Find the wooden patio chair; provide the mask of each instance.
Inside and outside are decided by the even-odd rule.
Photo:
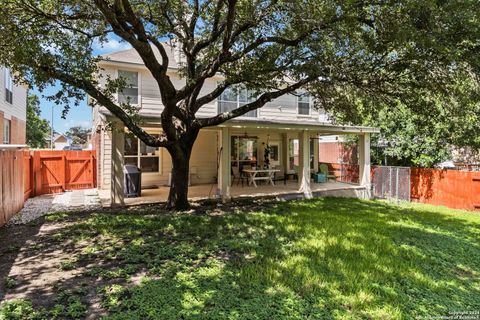
[[[324,174],[327,178],[327,182],[330,179],[332,179],[336,181],[337,177],[333,174],[330,173],[328,169],[328,165],[324,163],[322,163],[321,165],[320,163],[319,169],[320,173]]]

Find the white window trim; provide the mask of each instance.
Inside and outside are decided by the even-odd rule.
[[[259,118],[260,110],[262,108],[258,108],[254,110],[251,111],[255,111],[256,115],[255,116],[251,116],[243,115],[237,118],[257,119]],[[220,98],[223,93],[222,91],[222,94],[215,99],[216,103],[216,110],[217,114],[220,114],[220,107],[219,102],[225,100],[221,100]],[[237,107],[235,108],[239,108],[240,106],[239,95],[237,92]],[[218,86],[218,82],[216,82],[216,86]],[[227,102],[234,102],[232,101],[225,101]]]
[[[288,162],[285,167],[286,167],[287,172],[292,173],[294,172],[294,165],[290,163],[290,141],[297,141],[298,147],[298,151],[297,158],[298,156],[298,161],[300,161],[300,154],[299,143],[299,139],[294,137],[289,137],[287,140],[287,151],[286,149],[287,155],[287,162]],[[295,142],[292,143],[293,151],[295,148]],[[295,157],[295,153],[293,153],[293,157]]]
[[[2,139],[2,143],[5,144],[10,144],[11,142],[11,125],[12,127],[11,121],[10,119],[4,118],[3,120],[2,135],[3,135]],[[5,124],[8,123],[8,140],[6,140],[5,133]]]
[[[259,161],[259,151],[260,149],[258,145],[260,141],[258,137],[254,136],[246,138],[240,135],[231,135],[230,138],[230,144],[232,139],[233,138],[242,139],[246,139],[255,140],[256,142],[256,158],[257,156],[256,162],[258,165]],[[231,159],[231,163],[236,163],[238,167],[242,162],[251,163],[253,162],[250,160],[240,160],[238,157],[239,153],[240,155],[240,149],[238,145],[236,152],[237,156],[237,158],[233,159]],[[233,146],[231,146],[231,151],[234,151]]]
[[[4,101],[9,104],[13,105],[13,87],[14,89],[13,78],[11,72],[12,71],[8,68],[4,68],[4,81],[5,81],[3,90],[5,95],[4,97]],[[7,98],[7,94],[6,90],[10,91],[12,96],[12,101],[8,101]]]
[[[278,140],[274,140],[269,142],[269,146],[277,146],[278,150],[278,160],[276,161],[270,158],[269,160],[272,162],[276,162],[275,163],[276,166],[280,166],[282,161],[282,142]]]
[[[310,118],[313,116],[312,113],[312,99],[311,95],[307,93],[309,96],[309,109],[308,114],[300,114],[299,111],[299,97],[298,95],[294,96],[296,97],[296,113],[298,117],[301,117]],[[299,93],[302,94],[306,94],[304,93]]]
[[[142,175],[150,176],[155,175],[162,175],[163,173],[162,158],[163,160],[163,148],[159,147],[158,148],[158,153],[159,171],[157,172],[147,172],[141,171]],[[140,160],[143,157],[157,157],[155,154],[154,156],[142,155],[140,153],[140,144],[141,142],[139,138],[135,136],[135,139],[137,139],[137,155],[124,155],[124,158],[137,158],[137,167],[141,169],[141,165]],[[160,132],[148,132],[146,133],[153,134],[160,134]]]
[[[132,106],[142,107],[142,97],[141,93],[142,87],[141,85],[142,81],[142,76],[140,70],[128,68],[122,68],[118,69],[119,68],[115,69],[115,78],[118,79],[119,77],[119,71],[135,72],[137,73],[137,77],[138,85],[137,84],[138,90],[137,98],[139,103],[135,104],[131,103]],[[119,98],[118,93],[117,91],[114,95],[114,96],[117,102],[120,100],[118,100]]]

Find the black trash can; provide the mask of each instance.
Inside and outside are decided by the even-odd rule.
[[[124,166],[124,195],[127,197],[141,197],[141,170],[135,165],[128,164]]]

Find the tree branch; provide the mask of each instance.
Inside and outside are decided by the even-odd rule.
[[[82,89],[115,116],[124,123],[125,126],[141,140],[149,146],[160,147],[166,147],[173,142],[167,140],[165,137],[161,138],[156,138],[148,133],[135,123],[135,122],[121,107],[116,104],[96,87],[92,82],[87,79],[77,79],[55,68],[44,65],[39,65],[37,68],[52,78],[57,79],[73,87]]]
[[[145,65],[150,71],[161,89],[163,103],[166,107],[171,105],[171,100],[175,98],[176,90],[166,73],[167,69],[164,63],[160,64],[156,58],[149,41],[149,37],[146,32],[142,23],[135,14],[132,9],[128,0],[115,0],[112,8],[105,0],[94,0],[96,5],[112,28],[115,33],[133,46],[139,54]],[[153,43],[159,48],[162,58],[166,55],[157,44]]]
[[[213,117],[202,119],[198,119],[196,122],[196,126],[199,128],[218,125],[226,121],[240,116],[245,114],[250,111],[257,109],[261,107],[270,101],[283,95],[292,92],[309,83],[319,78],[318,77],[310,76],[284,88],[279,90],[264,93],[256,100],[231,111],[227,112],[224,112]]]

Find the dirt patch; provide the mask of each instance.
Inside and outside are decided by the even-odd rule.
[[[0,302],[16,299],[29,299],[35,308],[39,306],[51,309],[64,303],[62,299],[79,299],[87,309],[84,313],[88,319],[94,319],[105,315],[106,311],[102,306],[98,289],[118,283],[124,286],[138,285],[143,277],[150,276],[143,270],[122,272],[128,268],[121,260],[117,260],[113,248],[111,258],[104,256],[106,245],[118,249],[125,245],[120,236],[117,240],[103,236],[96,227],[89,228],[82,223],[94,217],[97,211],[90,211],[65,213],[61,212],[50,214],[23,225],[10,225],[0,229],[0,287]],[[261,210],[272,205],[269,202],[246,200],[224,204],[212,201],[203,201],[192,203],[191,209],[185,212],[175,212],[165,211],[161,205],[146,205],[135,207],[102,209],[101,215],[112,215],[112,220],[120,212],[152,219],[162,215],[172,216],[186,215],[220,216],[243,210]],[[99,247],[99,253],[95,253],[94,247]],[[168,239],[169,235],[164,235],[164,239]]]

